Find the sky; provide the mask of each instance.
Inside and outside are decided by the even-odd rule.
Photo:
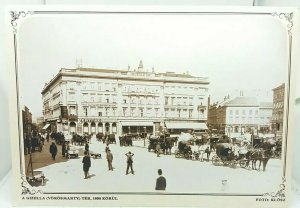
[[[156,72],[172,71],[179,73],[188,73],[195,76],[208,77],[210,82],[209,93],[213,101],[221,101],[226,95],[237,96],[242,89],[245,96],[262,95],[262,92],[268,91],[268,96],[262,97],[263,101],[272,101],[272,89],[278,86],[287,79],[287,33],[286,29],[279,20],[271,16],[243,15],[182,15],[116,14],[78,15],[39,15],[35,14],[25,19],[20,25],[18,33],[18,39],[20,90],[21,104],[29,107],[34,117],[42,115],[42,97],[41,92],[45,83],[55,76],[61,68],[76,68],[76,59],[81,59],[83,67],[125,69],[130,65],[132,69],[137,68],[139,61],[143,60],[144,68],[151,70],[153,66]]]

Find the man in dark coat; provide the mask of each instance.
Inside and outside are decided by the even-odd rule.
[[[52,158],[54,161],[57,153],[57,147],[53,141],[50,147],[50,152],[52,156]]]
[[[86,156],[84,156],[82,161],[83,165],[83,169],[85,177],[84,179],[87,179],[88,178],[89,170],[90,166],[91,168],[91,161],[87,151],[85,151],[84,154]]]
[[[166,181],[165,177],[162,176],[162,170],[160,169],[158,169],[158,172],[159,176],[156,181],[156,185],[155,190],[165,190],[166,188]]]
[[[128,173],[130,167],[131,171],[131,172],[134,176],[134,173],[132,165],[133,161],[132,157],[135,155],[129,151],[129,152],[125,154],[127,157],[127,163],[126,176]]]
[[[113,171],[112,163],[113,159],[113,155],[109,149],[108,148],[106,156],[108,164],[108,166],[109,170]]]
[[[85,150],[88,154],[89,152],[89,145],[87,140],[85,146]]]

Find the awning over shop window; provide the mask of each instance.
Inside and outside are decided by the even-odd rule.
[[[121,122],[122,126],[153,126],[153,122],[141,121],[138,122],[134,121],[128,121],[124,122]]]
[[[165,122],[167,128],[170,129],[208,129],[205,123],[177,123]]]
[[[42,129],[44,130],[48,128],[50,125],[51,124],[46,124]]]

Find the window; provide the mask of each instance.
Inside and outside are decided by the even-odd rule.
[[[123,99],[123,103],[126,104],[127,102],[127,100],[125,99]]]
[[[165,105],[168,105],[169,97],[165,97]]]
[[[255,110],[255,115],[258,115],[258,110]]]
[[[134,110],[135,112],[135,108],[131,108],[130,111],[130,116],[134,116],[135,115]]]
[[[94,107],[92,107],[90,108],[91,112],[91,116],[96,116],[96,108]]]
[[[246,110],[244,109],[243,108],[242,114],[245,115],[246,114]]]
[[[102,95],[98,94],[98,102],[102,102]]]
[[[85,116],[88,116],[88,111],[87,107],[84,107],[83,110]]]
[[[69,95],[69,99],[70,101],[74,101],[75,99],[75,93],[71,93],[70,91]]]
[[[102,117],[102,112],[100,110],[98,113],[99,114],[97,115]]]
[[[143,114],[143,109],[140,109],[140,117],[141,117],[145,116]]]
[[[230,110],[230,115],[233,115],[233,110]]]
[[[158,117],[158,108],[155,108],[155,117]]]
[[[100,90],[101,92],[102,87],[102,83],[98,83],[98,90]]]
[[[177,112],[177,117],[181,117],[181,109],[178,109]]]
[[[249,110],[249,115],[252,115],[252,110]]]
[[[189,118],[192,118],[193,110],[191,109],[189,109]]]
[[[171,100],[171,105],[175,105],[174,104],[175,97],[172,97]]]
[[[88,94],[86,93],[81,94],[83,95],[83,101],[86,102],[88,101]]]
[[[116,97],[117,96],[113,95],[112,100],[113,103],[116,103]]]
[[[236,110],[235,114],[238,115],[239,115],[239,110]]]
[[[113,116],[116,116],[116,108],[113,108]]]
[[[76,107],[74,106],[70,106],[70,115],[76,115]]]
[[[109,108],[106,107],[105,110],[105,115],[108,116],[109,116]]]
[[[95,83],[93,82],[91,82],[91,89],[95,89]]]
[[[91,96],[91,102],[94,102],[95,101],[94,96]]]
[[[193,105],[193,98],[191,96],[189,99],[189,105]]]
[[[127,116],[126,115],[127,108],[123,108],[123,116]]]

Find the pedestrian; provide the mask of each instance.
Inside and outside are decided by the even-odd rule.
[[[62,144],[62,156],[65,157],[66,151],[66,144],[65,140]]]
[[[129,152],[125,154],[127,157],[127,163],[126,176],[128,173],[130,167],[131,171],[131,172],[134,176],[134,173],[132,165],[133,161],[132,157],[135,155],[129,151]]]
[[[107,153],[109,149],[109,145],[107,143],[107,146],[105,148],[105,153]]]
[[[52,158],[54,161],[57,153],[57,147],[53,141],[50,147],[50,152],[52,156]]]
[[[47,143],[49,143],[49,132],[47,132],[46,137]]]
[[[113,159],[113,155],[109,149],[108,150],[106,156],[106,157],[108,164],[108,169],[112,171],[113,171],[112,163]]]
[[[161,147],[159,143],[157,143],[156,148],[157,157],[161,156],[160,155]]]
[[[86,156],[84,156],[82,161],[83,165],[83,169],[85,177],[84,179],[88,179],[89,173],[89,168],[91,167],[91,163],[90,156],[89,156],[87,151],[85,151],[84,154]]]
[[[88,154],[89,152],[89,145],[87,140],[85,146],[85,150]]]
[[[158,174],[159,176],[156,181],[156,185],[155,190],[165,190],[166,188],[166,179],[163,175],[162,177],[162,170],[160,169],[158,169]]]
[[[67,141],[65,153],[67,158],[68,156],[69,158],[69,152],[71,148],[71,146],[70,141]]]

